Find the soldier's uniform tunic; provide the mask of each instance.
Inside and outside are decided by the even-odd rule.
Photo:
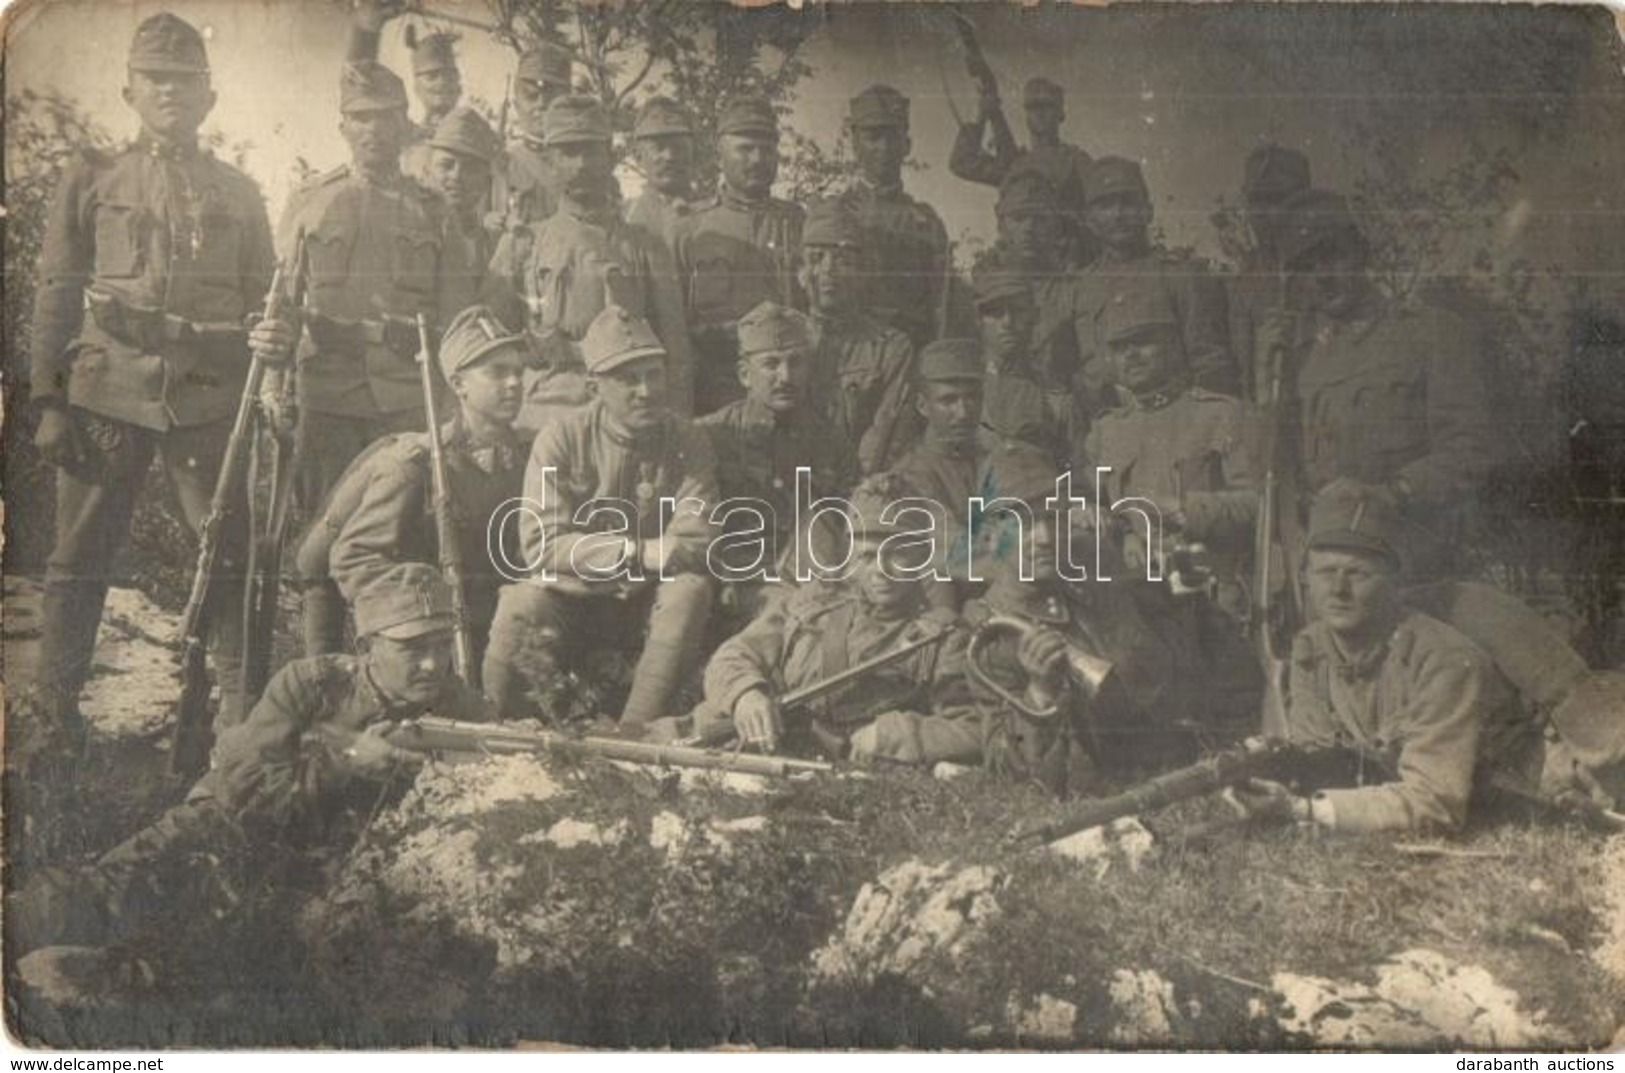
[[[627,224],[640,228],[663,242],[668,250],[672,251],[677,225],[694,212],[693,202],[688,199],[664,194],[650,186],[646,186],[644,190],[626,205],[624,217]]]
[[[884,618],[868,610],[859,597],[828,585],[805,586],[769,609],[718,649],[706,668],[704,712],[695,722],[729,718],[738,699],[752,689],[765,689],[774,696],[827,679],[867,659],[889,652],[912,638],[950,626],[954,617],[932,612]],[[881,669],[813,706],[813,712],[787,713],[792,748],[820,741],[826,748],[842,744],[863,726],[876,725],[876,756],[903,763],[928,764],[941,760],[974,762],[980,755],[980,742],[963,675],[964,631],[956,628],[939,644]]]
[[[859,472],[863,477],[885,470],[907,450],[916,435],[917,416],[913,406],[913,377],[915,350],[907,335],[858,313],[836,318],[813,316],[816,352],[810,398],[824,406],[833,426],[827,433],[856,445]]]
[[[56,473],[56,540],[48,563],[41,681],[70,699],[78,694],[88,672],[107,585],[152,458],[159,454],[188,524],[195,530],[204,520],[249,363],[244,318],[262,308],[275,260],[265,208],[253,180],[197,148],[169,149],[144,136],[113,155],[88,154],[66,170],[50,207],[40,259],[32,347],[31,395],[35,402],[67,406],[83,455],[82,462]],[[234,528],[225,537],[215,613],[226,723],[241,715],[230,710],[240,661],[240,583],[231,582],[245,534]]]
[[[860,179],[853,182],[838,198],[873,244],[875,277],[868,309],[877,320],[906,332],[916,349],[937,338],[938,311],[942,306],[946,273],[950,271],[947,231],[938,214],[929,205],[908,195],[900,184],[887,188],[874,187]]]
[[[803,210],[797,205],[775,198],[749,200],[721,185],[716,196],[680,221],[674,229],[673,249],[695,356],[694,413],[709,413],[742,394],[735,371],[737,358],[736,321],[766,299],[797,309],[805,307],[795,275],[800,255]]]

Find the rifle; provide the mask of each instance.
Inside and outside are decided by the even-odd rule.
[[[1012,833],[1012,840],[1030,844],[1046,843],[1128,816],[1159,809],[1255,778],[1277,781],[1304,792],[1326,787],[1346,787],[1391,780],[1393,773],[1386,762],[1369,751],[1350,746],[1310,748],[1274,739],[1253,739],[1240,746],[1221,751],[1191,765],[1145,781],[1115,796],[1085,801],[1056,820],[1025,822]]]
[[[478,689],[478,670],[474,661],[459,539],[453,517],[448,475],[446,468],[431,360],[431,346],[425,314],[418,313],[416,319],[420,350],[418,356],[425,410],[429,431],[432,489],[440,569],[451,591],[454,621],[454,662],[459,677],[473,689]]]
[[[396,746],[436,757],[447,754],[512,755],[545,752],[563,756],[592,757],[658,766],[718,770],[777,777],[790,777],[832,773],[833,767],[829,763],[676,744],[670,745],[602,737],[576,737],[544,730],[522,730],[497,724],[486,724],[423,716],[390,732],[387,739]]]
[[[982,98],[992,102],[991,112],[985,116],[992,128],[994,139],[993,153],[996,159],[1007,165],[1020,153],[1017,144],[999,102],[999,94],[996,77],[981,48],[974,24],[962,11],[948,10],[949,15],[965,56],[965,62],[968,75],[977,85]]]
[[[173,775],[193,776],[206,769],[212,741],[212,729],[207,707],[211,686],[205,661],[208,606],[215,582],[215,571],[226,524],[234,510],[233,494],[242,484],[245,474],[251,425],[267,366],[258,354],[253,354],[207,512],[198,532],[199,545],[192,583],[181,621],[180,671],[181,689],[176,708],[170,770]],[[279,294],[284,285],[284,270],[280,265],[273,274],[271,295]]]
[[[934,320],[937,339],[947,338],[949,333],[954,275],[953,242],[949,240],[944,251],[944,260],[937,297]]]
[[[248,479],[250,537],[243,615],[243,669],[241,685],[241,710],[246,714],[257,700],[269,679],[271,650],[280,588],[282,555],[289,522],[293,472],[293,425],[296,419],[295,369],[290,368],[277,377],[278,406],[284,416],[281,426],[274,424],[265,406],[257,404]],[[305,233],[302,227],[297,232],[291,257],[292,273],[291,294],[274,285],[265,302],[265,318],[280,319],[288,308],[303,308],[308,268],[305,258]],[[258,482],[265,439],[270,438],[269,482],[270,494],[265,524],[261,531],[254,493]]]

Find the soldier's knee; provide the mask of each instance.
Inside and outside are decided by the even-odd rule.
[[[679,620],[685,624],[701,623],[709,612],[715,595],[714,583],[711,578],[698,574],[682,574],[670,580],[661,582],[653,613],[662,620]]]

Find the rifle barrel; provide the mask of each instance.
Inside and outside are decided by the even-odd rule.
[[[451,591],[454,622],[454,664],[459,677],[472,688],[479,688],[478,669],[474,661],[466,592],[464,585],[460,546],[452,515],[452,509],[432,367],[432,353],[426,315],[417,313],[416,324],[419,340],[420,377],[429,437],[432,490],[440,567],[445,580]]]

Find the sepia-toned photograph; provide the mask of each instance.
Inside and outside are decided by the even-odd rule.
[[[3,975],[5,1030],[21,1050],[394,1049],[1601,1052],[1625,1043],[1625,17],[1600,5],[878,2],[735,4],[712,0],[17,0],[0,15],[3,146]]]

